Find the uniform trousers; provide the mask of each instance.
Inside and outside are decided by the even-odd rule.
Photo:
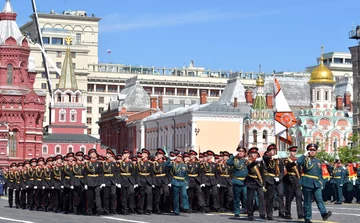
[[[43,208],[42,207],[42,190],[41,188],[37,188],[36,190],[35,188],[35,200],[34,198],[36,208],[39,209]]]
[[[169,186],[165,184],[160,185],[162,186],[156,186],[154,189],[154,211],[156,212],[160,212],[162,208],[163,211],[164,210],[169,207],[170,203],[170,193]],[[161,199],[162,198],[164,199]]]
[[[135,208],[135,193],[133,185],[129,185],[128,187],[121,187],[120,192],[121,190],[121,211],[124,213],[122,214],[127,214],[129,211],[129,209],[134,210]]]
[[[255,210],[254,209],[254,196],[255,192],[257,192],[259,203],[259,213],[260,217],[265,217],[265,201],[263,188],[257,185],[250,185],[248,186],[247,187],[247,191],[246,210],[247,211],[249,218],[251,215],[252,217]]]
[[[10,189],[9,187],[8,192],[8,201],[9,207],[12,207],[13,205],[13,195],[14,189]]]
[[[335,201],[339,203],[342,203],[343,199],[343,190],[342,186],[339,185],[341,184],[336,183],[332,183],[333,190],[334,194]]]
[[[112,186],[106,186],[103,190],[103,205],[104,211],[107,215],[108,214],[110,213],[115,214],[116,210],[116,186],[114,185],[110,185]]]
[[[42,202],[44,207],[44,210],[47,211],[49,209],[50,205],[50,199],[51,193],[51,189],[47,189],[43,190],[42,198]]]
[[[220,187],[219,192],[219,199],[220,207],[223,208],[228,209],[232,209],[233,207],[233,201],[234,197],[233,190],[233,186],[228,184],[227,183],[226,187]],[[225,202],[226,200],[226,204]]]
[[[28,188],[27,191],[27,203],[29,207],[30,210],[33,210],[34,206],[34,189],[32,188]]]
[[[199,206],[202,208],[205,206],[205,203],[203,194],[199,184],[197,183],[192,183],[194,184],[189,184],[189,187],[187,191],[188,193],[188,199],[190,207],[191,210],[193,207],[193,199],[195,195]]]
[[[93,210],[94,202],[94,197],[95,199],[96,207],[96,211],[101,214],[102,212],[102,207],[100,193],[100,187],[98,186],[94,187],[90,187],[89,185],[87,192],[86,190],[87,200],[87,212],[88,214],[92,214]]]
[[[185,210],[189,210],[188,195],[187,197],[186,185],[182,185],[184,186],[172,186],[173,194],[173,202],[174,212],[175,214],[179,214],[180,212],[180,197],[181,195],[182,207]],[[179,197],[179,193],[181,194]]]
[[[319,210],[322,216],[323,215],[327,213],[322,196],[321,188],[311,188],[303,186],[302,185],[302,190],[304,197],[304,219],[307,220],[311,220],[312,216],[312,201],[313,195],[315,200],[315,201]]]
[[[60,206],[60,202],[59,204],[61,190],[59,189],[53,189],[52,192],[52,199],[53,211],[56,212],[60,211],[62,208]]]
[[[247,199],[247,188],[245,185],[241,185],[233,184],[233,191],[234,197],[233,204],[234,214],[240,214],[240,205],[241,195],[243,199],[242,198],[242,202],[242,207],[246,207],[245,206]]]
[[[16,208],[19,208],[21,206],[20,203],[20,189],[19,189],[15,191],[15,202]]]
[[[72,189],[67,187],[64,187],[63,191],[64,199],[64,213],[67,213],[71,211],[71,203],[73,192],[72,194]]]
[[[267,191],[265,193],[266,207],[267,216],[269,217],[273,217],[274,198],[274,193],[276,190],[279,202],[279,213],[281,214],[285,214],[284,199],[283,184],[281,183],[276,183],[274,184],[268,184],[266,185],[266,189]]]
[[[85,213],[86,209],[86,192],[84,188],[84,185],[80,185],[82,186],[75,186],[73,192],[73,201],[74,207],[76,211],[76,214]]]
[[[22,209],[26,209],[26,202],[27,204],[26,199],[27,189],[22,189],[21,192],[20,197],[21,207]]]
[[[302,201],[302,195],[301,188],[298,188],[293,185],[284,184],[285,188],[285,215],[287,216],[291,216],[291,204],[294,197],[295,197],[296,201],[297,213],[298,217],[302,217],[304,214],[303,206]]]
[[[205,186],[204,191],[204,198],[206,207],[210,208],[210,198],[212,194],[213,200],[213,207],[217,210],[219,210],[220,206],[219,205],[218,188],[217,185],[213,185],[211,186]]]
[[[152,211],[152,186],[148,185],[144,186],[139,186],[139,189],[140,197],[138,210],[140,213],[144,211],[145,199],[146,197],[146,208],[145,206],[146,211]]]

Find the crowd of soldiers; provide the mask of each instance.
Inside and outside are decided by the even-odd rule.
[[[9,207],[66,214],[71,213],[89,215],[135,214],[170,213],[177,215],[181,212],[216,212],[233,211],[236,218],[243,212],[248,215],[249,220],[254,220],[254,213],[257,209],[261,219],[273,220],[274,210],[278,210],[280,218],[291,219],[291,202],[295,198],[298,218],[310,223],[312,218],[311,201],[316,200],[323,220],[327,220],[332,212],[327,212],[323,202],[332,198],[338,204],[342,204],[342,188],[356,188],[355,196],[359,199],[360,183],[356,174],[360,174],[360,168],[353,164],[343,167],[340,160],[333,165],[322,163],[315,156],[318,148],[316,144],[309,144],[304,155],[297,158],[297,146],[289,147],[289,158],[280,158],[276,153],[277,149],[275,144],[270,144],[262,157],[255,146],[249,149],[239,146],[233,154],[224,151],[217,155],[211,150],[199,154],[192,149],[188,152],[172,151],[168,154],[162,149],[157,149],[154,158],[146,148],[131,158],[131,151],[125,149],[121,155],[115,155],[111,149],[106,149],[106,156],[99,155],[95,149],[89,150],[87,155],[80,151],[76,153],[69,153],[65,156],[59,155],[45,159],[41,157],[10,165],[9,169],[2,169],[5,178]],[[354,195],[345,194],[345,201],[351,202]]]

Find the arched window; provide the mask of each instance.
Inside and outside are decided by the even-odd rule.
[[[263,131],[263,136],[262,137],[263,139],[263,143],[267,143],[267,135],[268,135],[266,130]]]
[[[256,143],[257,143],[257,131],[255,130],[253,130],[253,142]]]
[[[326,90],[325,93],[325,100],[328,100],[328,90]]]
[[[57,102],[61,102],[61,94],[58,94],[57,97]]]
[[[13,66],[12,64],[8,64],[7,67],[7,85],[13,85]]]
[[[48,154],[48,146],[47,145],[43,145],[42,148],[42,153],[44,154]]]
[[[12,157],[16,157],[17,155],[17,149],[18,135],[18,131],[16,130],[12,131],[14,132],[10,132],[9,137],[8,143],[9,145],[9,156]]]
[[[59,111],[59,121],[62,122],[66,122],[66,110],[62,109]]]
[[[73,152],[73,146],[71,145],[69,145],[67,149],[68,149],[68,153]]]
[[[320,100],[320,91],[316,91],[316,96],[317,100]]]
[[[71,103],[72,102],[71,99],[71,94],[67,94],[68,98],[68,102]]]
[[[55,148],[55,154],[61,154],[61,146],[59,145],[58,144]]]
[[[80,151],[84,153],[86,153],[86,147],[87,146],[83,145],[80,147]]]
[[[76,122],[76,114],[77,114],[76,110],[72,109],[70,112],[70,122]]]

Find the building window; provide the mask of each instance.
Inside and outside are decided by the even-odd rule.
[[[174,100],[170,99],[169,100],[169,104],[174,104]]]
[[[87,113],[90,114],[92,113],[92,107],[87,107]]]
[[[73,63],[73,69],[77,68],[76,67],[76,63]]]
[[[43,155],[44,154],[48,154],[48,147],[45,145],[43,145],[42,150]]]
[[[104,97],[99,97],[99,103],[104,103]]]
[[[7,67],[7,85],[13,85],[13,66],[12,64],[8,64]]]
[[[61,38],[57,38],[53,37],[51,41],[52,44],[57,45],[63,45],[63,39]]]
[[[46,78],[46,73],[44,71],[42,74],[42,78]]]
[[[61,154],[61,147],[60,146],[56,146],[55,149],[55,154]]]
[[[263,143],[268,143],[267,140],[267,135],[268,135],[266,130],[264,130],[263,133]]]
[[[320,100],[320,91],[316,91],[316,96],[317,100]]]
[[[350,59],[345,59],[345,64],[352,64],[352,60]]]
[[[87,118],[87,124],[92,124],[92,118]]]
[[[92,103],[92,96],[87,96],[87,103]]]
[[[66,111],[63,109],[62,108],[59,112],[59,117],[60,115],[59,121],[61,122],[65,122],[66,120]]]
[[[81,44],[81,33],[76,33],[76,44]]]
[[[257,143],[257,131],[255,130],[253,130],[253,143]]]
[[[73,148],[70,144],[70,146],[68,146],[68,153],[69,153],[73,152]]]
[[[104,109],[103,107],[99,107],[99,113],[101,113],[105,110]]]
[[[60,76],[57,72],[56,74],[56,79],[59,79],[60,77]]]
[[[48,37],[42,37],[43,43],[44,44],[50,44],[50,38]]]
[[[80,147],[80,151],[84,153],[86,153],[86,147],[84,145]]]
[[[77,114],[76,110],[71,110],[70,113],[70,121],[72,122],[76,122],[76,112]]]
[[[62,52],[61,51],[57,51],[56,53],[56,57],[61,58],[62,56]]]
[[[61,62],[56,62],[56,66],[57,68],[61,68]]]
[[[343,63],[343,58],[334,58],[334,63],[341,64]]]
[[[71,52],[71,54],[72,58],[76,58],[76,52]]]
[[[325,100],[328,100],[328,91],[326,89],[325,94]]]
[[[17,152],[18,132],[16,131],[12,131],[14,132],[10,132],[9,138],[8,140],[9,152],[9,156],[11,157],[15,157],[17,156]]]
[[[88,128],[87,130],[87,134],[90,135],[91,135],[92,131],[91,128]]]
[[[41,89],[46,89],[47,88],[47,84],[45,83],[41,83]]]

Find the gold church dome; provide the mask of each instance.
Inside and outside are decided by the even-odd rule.
[[[312,84],[323,84],[321,83],[330,84],[335,84],[333,74],[330,69],[325,66],[323,62],[324,58],[323,57],[323,52],[322,52],[320,60],[320,63],[311,73],[310,81],[307,83]],[[323,51],[323,46],[322,49]]]
[[[264,80],[260,75],[259,75],[256,81],[256,86],[264,86],[265,81]]]

